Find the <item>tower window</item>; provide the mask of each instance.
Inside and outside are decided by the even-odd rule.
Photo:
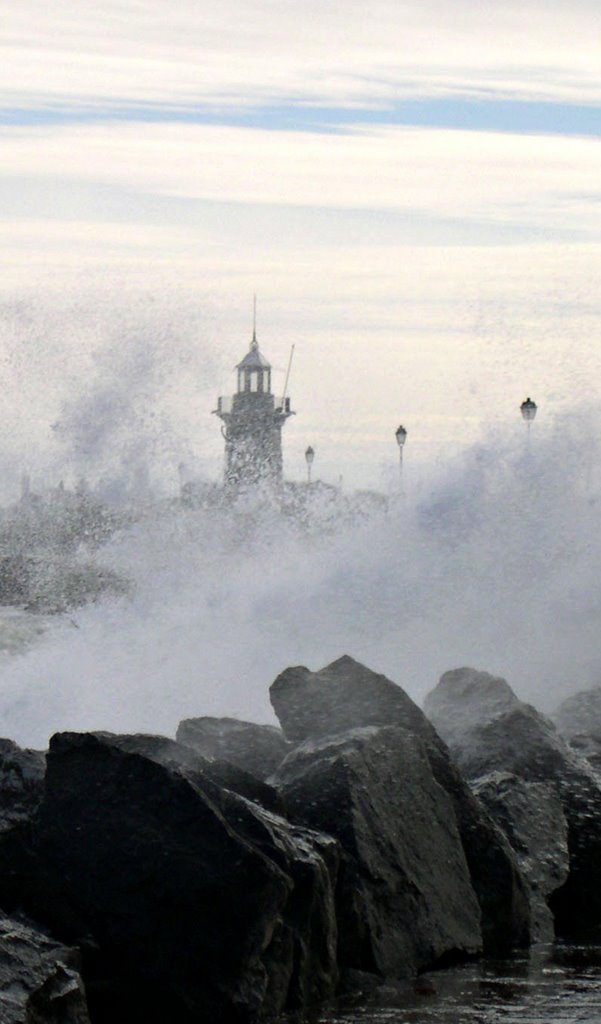
[[[259,387],[259,375],[258,371],[251,371],[250,376],[250,388],[251,392],[257,392]]]

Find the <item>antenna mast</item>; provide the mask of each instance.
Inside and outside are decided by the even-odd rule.
[[[283,394],[282,399],[282,407],[284,407],[288,386],[291,368],[295,347],[292,343],[291,349],[287,371],[285,381]]]

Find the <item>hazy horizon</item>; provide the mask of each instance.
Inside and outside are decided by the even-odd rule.
[[[510,2],[494,10],[474,0],[359,4],[353,0],[327,7],[309,0],[297,10],[266,0],[228,0],[218,8],[186,1],[174,11],[161,0],[113,5],[62,0],[49,12],[38,0],[6,5],[0,64],[2,163],[0,170],[0,224],[6,248],[0,287],[3,397],[0,423],[15,465],[69,464],[50,428],[70,405],[118,385],[138,358],[146,392],[136,395],[138,417],[159,461],[193,457],[213,479],[221,473],[221,437],[212,411],[217,396],[233,389],[232,369],[251,339],[252,295],[257,292],[259,342],[282,380],[292,343],[296,348],[290,390],[295,416],[284,431],[288,475],[302,479],[306,444],[317,449],[316,474],[352,486],[380,486],[396,456],[393,432],[401,421],[409,431],[407,460],[417,468],[439,463],[484,437],[490,424],[520,426],[518,405],[530,393],[539,404],[541,432],[572,407],[596,401],[601,358],[597,337],[601,259],[598,10],[590,0],[571,3]],[[164,443],[152,438],[152,411],[162,415]],[[149,345],[143,362],[140,337]]]

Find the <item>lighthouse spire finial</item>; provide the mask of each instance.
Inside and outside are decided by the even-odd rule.
[[[252,339],[251,348],[254,349],[258,348],[258,344],[256,334],[256,319],[257,301],[257,297],[255,292],[253,299],[253,335]]]

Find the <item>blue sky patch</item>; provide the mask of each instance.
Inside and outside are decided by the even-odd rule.
[[[301,102],[238,108],[178,108],[153,105],[102,107],[52,107],[29,109],[0,109],[0,124],[6,126],[36,126],[108,122],[205,124],[255,128],[276,131],[304,131],[324,133],[336,133],[348,131],[358,124],[389,126],[410,126],[526,134],[545,134],[601,136],[601,108],[597,106],[571,105],[560,103],[486,99],[454,99],[410,99],[377,108],[316,106]]]

